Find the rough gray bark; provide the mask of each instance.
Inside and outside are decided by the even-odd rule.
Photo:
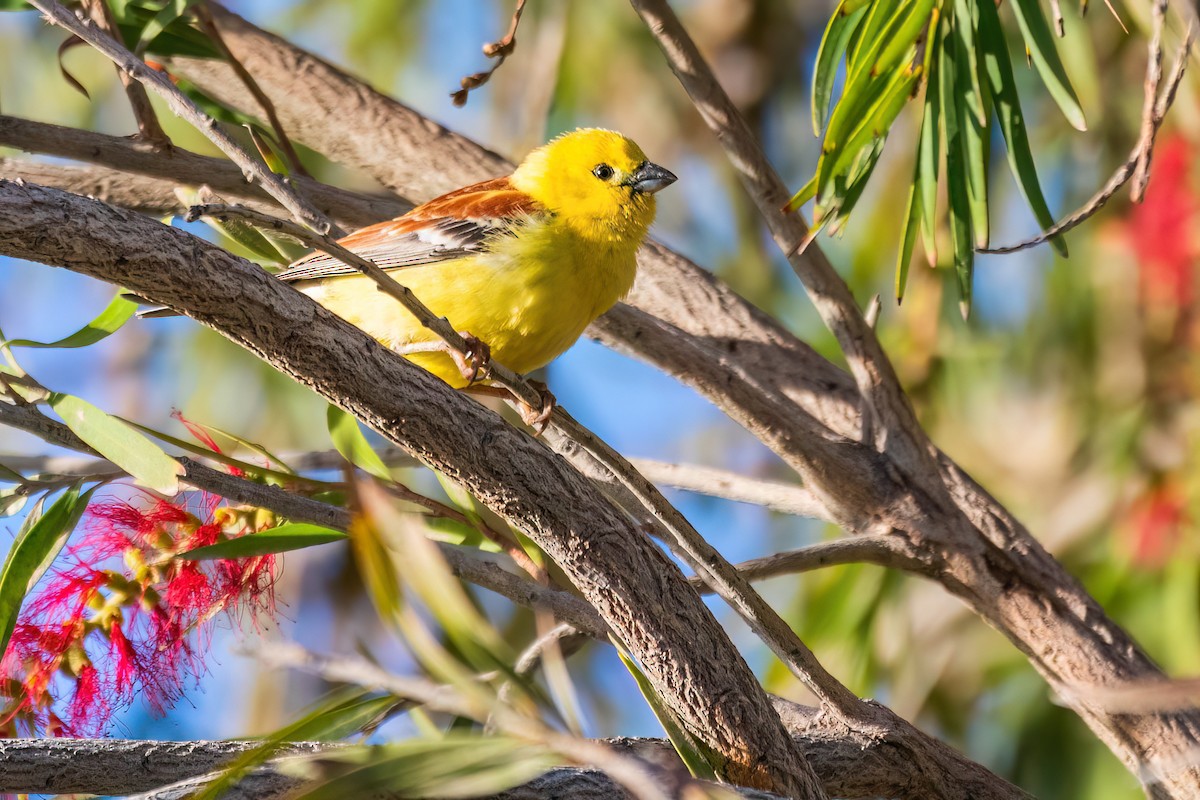
[[[228,160],[201,155],[176,147],[164,150],[145,141],[102,134],[0,115],[0,145],[99,165],[122,172],[163,179],[175,185],[196,187],[205,185],[231,199],[269,202],[277,208],[270,196],[261,186],[248,182],[241,169]],[[400,215],[412,206],[390,197],[370,197],[325,185],[310,178],[295,176],[290,179],[301,194],[318,209],[350,227],[361,227]],[[35,176],[6,171],[11,165],[26,170],[50,169],[5,159],[0,165],[0,176],[36,180]],[[80,192],[101,197],[105,192],[118,191],[127,196],[133,187],[115,187],[112,175],[103,175],[99,192]]]
[[[0,741],[0,792],[123,794],[146,792],[145,800],[181,797],[209,780],[205,777],[258,743],[250,741],[212,742],[178,742],[50,739]],[[826,794],[848,800],[889,797],[905,800],[1028,800],[1028,795],[966,759],[930,758],[927,751],[916,751],[901,740],[908,733],[899,731],[895,737],[873,739],[847,734],[816,709],[775,698],[774,703],[799,748],[819,769]],[[557,797],[612,797],[612,782],[598,773],[575,769],[559,769],[498,798],[540,800]],[[671,745],[664,740],[620,738],[599,740],[621,754],[638,757],[673,773],[682,767]],[[262,798],[272,792],[296,787],[296,781],[267,766],[242,785],[233,797]],[[311,753],[332,745],[315,743],[294,743],[282,754]],[[743,797],[775,796],[743,789]],[[586,795],[586,791],[609,791],[607,795]]]
[[[126,288],[154,302],[166,304],[215,329],[356,416],[424,462],[465,487],[483,503],[532,538],[554,559],[630,650],[691,735],[714,753],[720,771],[735,783],[805,797],[823,797],[814,774],[790,740],[743,659],[673,563],[585,478],[539,443],[253,265],[199,239],[136,214],[50,189],[0,180],[0,253],[70,269]]]
[[[907,468],[871,441],[863,444],[862,405],[853,380],[707,273],[661,246],[651,245],[643,250],[639,280],[629,301],[638,308],[617,307],[591,328],[603,342],[654,364],[692,386],[757,435],[800,473],[805,483],[849,532],[894,534],[916,571],[939,582],[1006,635],[1099,737],[1144,782],[1153,797],[1200,798],[1200,773],[1192,762],[1200,736],[1200,711],[1115,715],[1089,699],[1080,687],[1161,678],[1159,668],[1003,506],[928,442],[942,486],[914,484]],[[395,102],[360,85],[334,68],[227,12],[217,14],[227,41],[272,96],[280,96],[280,117],[299,139],[375,176],[380,182],[418,200],[461,184],[504,173],[510,165]],[[171,67],[236,107],[251,108],[219,63],[176,59]],[[348,115],[361,115],[373,124],[351,132],[336,122]],[[411,163],[433,164],[442,177],[412,176]],[[893,420],[904,411],[890,404]],[[308,101],[320,95],[321,111]]]

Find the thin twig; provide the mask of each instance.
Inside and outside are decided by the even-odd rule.
[[[863,563],[899,569],[905,571],[915,571],[920,565],[905,554],[901,545],[895,537],[883,534],[873,534],[841,538],[738,563],[734,567],[747,581],[758,581],[780,576],[802,573],[833,566]],[[711,591],[698,586],[698,591],[705,593]],[[693,578],[693,583],[699,583],[698,579]]]
[[[869,444],[881,446],[910,481],[933,497],[948,500],[945,485],[939,480],[932,448],[874,331],[867,323],[849,287],[818,248],[800,249],[808,236],[808,227],[800,215],[783,211],[790,195],[737,106],[731,100],[666,0],[631,0],[692,102],[726,152],[726,156],[759,209],[778,247],[784,252],[826,326],[834,334],[870,412],[877,417],[876,439]]]
[[[451,94],[453,105],[460,107],[466,104],[470,91],[484,85],[514,51],[516,43],[515,37],[527,0],[517,0],[507,33],[499,40],[483,45],[483,54],[489,58],[495,58],[496,62],[490,69],[463,77],[460,82],[461,88]]]
[[[171,148],[171,142],[159,122],[144,87],[118,66],[116,71],[123,86],[138,128],[138,136],[156,148]],[[106,1],[102,0],[84,0],[84,7],[91,18],[105,33],[114,38],[118,37],[118,28]]]
[[[1140,203],[1143,199],[1149,176],[1154,141],[1161,121],[1156,118],[1156,108],[1162,76],[1162,39],[1168,0],[1154,0],[1151,6],[1152,32],[1148,47],[1142,119],[1139,141],[1145,145],[1138,156],[1130,195],[1132,203]]]
[[[239,167],[227,159],[200,155],[176,146],[167,151],[154,149],[137,140],[0,115],[0,144],[31,152],[100,165],[120,172],[98,176],[105,184],[122,184],[112,191],[127,192],[126,185],[133,181],[130,175],[155,177],[169,184],[161,193],[173,196],[173,187],[207,185],[224,197],[259,199],[277,209],[278,204],[264,188],[249,182]],[[392,196],[369,196],[320,183],[312,179],[296,176],[290,180],[316,207],[350,228],[362,227],[406,213],[413,206]],[[27,162],[30,168],[65,167]],[[6,167],[13,162],[6,160],[3,175],[14,175]],[[178,199],[172,199],[171,208],[179,205]]]
[[[795,632],[716,549],[712,547],[681,513],[665,499],[656,487],[606,443],[590,435],[567,414],[556,411],[546,438],[551,445],[572,460],[579,458],[578,450],[562,447],[560,436],[581,445],[585,452],[611,474],[652,516],[655,522],[666,535],[666,543],[695,573],[737,612],[789,670],[820,699],[849,723],[864,718],[862,704],[858,697],[829,673]]]
[[[122,70],[165,99],[171,110],[201,132],[242,169],[247,178],[257,181],[299,221],[322,234],[340,235],[341,231],[323,214],[300,197],[286,181],[249,153],[222,129],[217,121],[202,110],[176,87],[167,76],[152,68],[89,20],[80,19],[56,0],[29,0],[50,21],[66,29],[88,43],[111,60]]]
[[[1188,56],[1195,34],[1195,29],[1190,29],[1176,55],[1176,59],[1161,97],[1148,93],[1145,98],[1148,114],[1144,114],[1141,134],[1126,160],[1113,174],[1100,190],[1080,208],[1037,236],[1012,245],[979,249],[980,253],[999,254],[1012,253],[1042,244],[1055,236],[1073,229],[1103,208],[1118,191],[1136,175],[1144,164],[1147,170],[1156,135],[1176,97],[1186,70]],[[1141,202],[1150,175],[1147,171],[1140,189],[1136,180],[1131,192],[1134,202]],[[1161,69],[1157,69],[1156,81],[1161,79]]]
[[[207,2],[200,2],[192,8],[197,19],[247,89],[257,101],[265,114],[293,173],[307,177],[311,177],[303,165],[295,149],[278,117],[273,104],[254,79],[228,47],[215,22]]]
[[[631,464],[647,478],[657,484],[725,499],[758,505],[782,513],[828,520],[829,515],[823,504],[810,492],[800,485],[746,477],[729,471],[696,465],[672,463],[643,459],[630,459]]]
[[[570,593],[541,586],[500,566],[494,558],[473,549],[440,544],[439,548],[456,576],[494,592],[520,605],[544,610],[592,637],[603,639],[609,635],[608,627],[589,604]],[[210,468],[190,458],[178,458],[184,467],[183,482],[193,487],[236,502],[273,511],[286,519],[313,523],[344,531],[350,526],[351,515],[346,509],[300,495],[277,486],[271,486]],[[49,443],[92,456],[96,453],[63,424],[44,415],[34,406],[18,406],[0,402],[0,424],[26,431]]]

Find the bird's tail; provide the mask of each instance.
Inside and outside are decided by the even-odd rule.
[[[167,306],[157,305],[152,304],[144,298],[132,293],[124,293],[121,297],[136,302],[144,306],[136,312],[136,317],[140,319],[153,319],[180,316],[179,312]]]

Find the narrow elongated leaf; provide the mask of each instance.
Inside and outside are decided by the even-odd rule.
[[[202,222],[241,247],[249,257],[275,264],[282,263],[281,254],[271,241],[267,239],[263,232],[243,219],[230,216],[222,218],[217,216],[209,217],[202,217]],[[210,203],[224,203],[225,199],[205,188],[198,191],[182,188],[176,188],[175,193],[185,205],[191,206]]]
[[[197,0],[166,0],[160,11],[150,19],[142,30],[135,48],[136,53],[143,53],[147,46],[165,31],[167,27],[180,19]]]
[[[819,166],[817,196],[819,206],[826,202],[832,181],[837,177],[848,175],[856,163],[860,163],[860,153],[877,140],[882,140],[906,103],[911,99],[913,89],[920,77],[920,70],[897,70],[890,83],[867,112],[865,117],[842,147],[825,155],[826,166],[823,171]]]
[[[338,452],[351,463],[376,477],[388,482],[393,480],[386,466],[376,452],[371,448],[354,417],[336,406],[330,405],[327,412],[327,424],[331,439]]]
[[[0,490],[0,518],[12,516],[16,514],[22,510],[28,501],[29,495],[27,491],[22,487],[19,486],[8,489]]]
[[[868,4],[856,2],[857,8],[849,10],[853,0],[842,0],[827,26],[819,47],[812,83],[812,118],[814,135],[820,136],[828,118],[829,108],[838,67],[854,32],[867,14]]]
[[[902,301],[906,287],[908,274],[920,223],[922,198],[920,190],[919,163],[914,168],[914,178],[908,194],[905,215],[905,224],[898,256],[894,288],[895,296],[898,304]]]
[[[947,168],[947,191],[949,210],[949,220],[952,237],[954,266],[960,293],[960,307],[965,317],[970,310],[974,251],[971,242],[971,223],[969,205],[968,178],[964,160],[965,147],[959,117],[959,104],[955,98],[957,72],[954,62],[955,45],[952,34],[945,37],[941,53],[942,62],[939,67],[939,81],[944,129],[946,138]]]
[[[988,189],[990,115],[985,118],[976,113],[977,108],[984,112],[990,108],[990,102],[979,85],[976,64],[976,50],[973,44],[973,36],[966,34],[976,26],[974,20],[961,15],[973,13],[974,0],[956,0],[956,12],[953,24],[954,31],[949,40],[948,57],[953,59],[954,73],[954,94],[957,104],[955,112],[962,143],[962,163],[966,173],[967,198],[974,244],[978,248],[986,247],[989,240]],[[986,119],[986,124],[981,124],[981,119]]]
[[[398,706],[394,697],[371,696],[365,689],[352,687],[337,690],[318,703],[300,719],[264,737],[262,745],[244,753],[229,765],[219,778],[194,795],[195,800],[217,800],[225,795],[229,788],[248,771],[268,760],[288,743],[299,741],[337,741],[365,729],[376,725]]]
[[[1078,99],[1059,56],[1055,39],[1038,0],[1013,0],[1011,6],[1016,17],[1030,55],[1048,90],[1070,124],[1081,132],[1087,129],[1086,120]]]
[[[387,796],[448,798],[493,796],[525,783],[562,760],[546,748],[500,735],[481,736],[453,733],[435,740],[412,740],[366,748],[357,748],[292,762],[285,767],[299,776],[324,782],[311,792],[301,795],[302,800],[340,800],[347,798]]]
[[[73,432],[101,455],[124,470],[142,486],[168,496],[176,494],[179,487],[178,479],[183,473],[183,466],[164,452],[155,444],[122,421],[108,414],[82,399],[68,394],[54,393],[49,397],[49,403]]]
[[[919,137],[916,168],[920,201],[918,205],[920,214],[923,245],[928,262],[932,267],[937,264],[936,219],[940,154],[940,110],[938,69],[942,44],[942,26],[935,17],[931,24],[929,34],[931,41],[926,45],[925,64],[926,71],[925,82],[924,112]]]
[[[897,27],[888,36],[877,59],[871,68],[872,73],[876,75],[886,74],[896,67],[915,45],[918,39],[928,26],[937,0],[916,0],[899,19]]]
[[[956,79],[956,83],[965,86],[969,85],[969,90],[963,94],[963,98],[969,107],[978,125],[986,126],[988,122],[988,113],[985,107],[983,90],[979,73],[976,34],[979,24],[978,0],[954,0],[953,29],[953,36],[960,44],[961,52],[968,54],[967,58],[959,63],[959,69],[965,70],[967,80]]]
[[[78,483],[65,491],[45,512],[41,513],[44,497],[29,514],[11,547],[0,574],[0,656],[6,651],[24,598],[49,567],[63,546],[81,517],[95,488],[82,493]]]
[[[46,348],[77,348],[89,346],[98,342],[110,335],[121,327],[133,316],[137,309],[137,303],[118,293],[100,313],[84,327],[67,337],[51,342],[42,342],[26,339],[18,339],[5,342],[6,346],[13,347]]]
[[[832,156],[836,162],[848,148],[847,142],[855,130],[859,129],[877,106],[884,93],[894,85],[895,75],[878,75],[866,65],[873,65],[894,30],[901,26],[906,19],[905,12],[915,6],[917,0],[906,0],[898,4],[883,0],[875,0],[863,29],[863,36],[858,43],[858,52],[850,60],[845,88],[830,117],[822,146],[822,154]],[[822,187],[829,185],[832,163],[826,162],[825,166],[818,164],[818,197]],[[884,7],[891,8],[891,15],[885,19],[880,16]],[[849,155],[853,157],[857,154],[852,150]]]
[[[784,210],[791,212],[797,211],[806,203],[814,197],[816,193],[817,183],[817,178],[815,174],[806,183],[790,200]]]
[[[869,11],[863,24],[856,29],[847,50],[847,74],[848,78],[862,71],[863,64],[872,61],[879,51],[877,47],[888,24],[897,16],[902,0],[873,0],[869,5]]]
[[[660,723],[669,740],[692,777],[703,780],[716,781],[718,777],[714,769],[694,740],[685,730],[669,707],[662,700],[646,676],[623,645],[611,635],[610,639],[616,647],[619,658],[636,683],[643,697]]]
[[[1027,135],[1007,47],[995,7],[990,2],[980,2],[976,4],[980,14],[980,50],[984,72],[994,104],[1001,131],[1005,139],[1009,165],[1021,191],[1043,230],[1053,227],[1054,222],[1041,189]],[[1056,236],[1049,241],[1062,256],[1068,255],[1064,237]]]
[[[180,559],[191,561],[242,558],[286,552],[343,540],[347,538],[347,533],[326,527],[307,523],[289,523],[195,549],[178,555]]]

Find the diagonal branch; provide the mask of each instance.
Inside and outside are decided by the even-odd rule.
[[[221,128],[217,121],[205,113],[175,86],[165,74],[153,69],[93,23],[75,16],[56,0],[29,0],[47,19],[69,31],[92,46],[115,63],[119,69],[162,97],[176,114],[201,131],[249,177],[258,182],[298,220],[323,234],[339,232],[331,222],[307,203],[281,178],[245,150]]]
[[[725,92],[666,0],[632,0],[632,5],[644,21],[703,119],[719,140],[748,193],[755,202],[776,243],[785,254],[825,324],[836,337],[860,391],[877,420],[879,446],[908,477],[911,482],[937,498],[945,497],[945,487],[937,480],[933,452],[894,371],[875,334],[847,286],[818,247],[801,248],[809,232],[801,216],[783,211],[790,195],[739,111]]]
[[[144,87],[123,70],[117,68],[117,74],[123,86],[138,128],[138,136],[157,149],[170,148],[172,143],[161,127]],[[104,32],[113,37],[118,35],[117,25],[105,0],[84,0],[83,5],[92,19]]]
[[[0,180],[0,253],[59,266],[122,286],[150,300],[176,308],[216,330],[324,396],[467,489],[486,506],[526,534],[554,560],[640,662],[655,689],[673,709],[687,732],[713,753],[718,771],[735,783],[816,799],[824,796],[813,772],[786,734],[743,658],[671,561],[641,533],[633,522],[569,465],[544,446],[257,267],[191,235],[140,216],[54,190]]]
[[[271,201],[271,196],[264,188],[249,181],[238,166],[228,160],[204,156],[174,146],[168,151],[158,150],[135,140],[0,115],[0,144],[31,152],[95,164],[132,174],[162,179],[170,183],[160,191],[167,192],[175,185],[197,186],[206,185],[230,199],[251,199],[262,202]],[[291,180],[317,208],[348,227],[361,227],[405,213],[412,206],[390,197],[371,197],[322,184],[309,178],[296,177]],[[16,178],[22,169],[36,173],[61,166],[6,160],[0,166],[0,174]],[[129,187],[120,186],[118,175],[105,173],[98,177],[106,191],[129,192]]]

